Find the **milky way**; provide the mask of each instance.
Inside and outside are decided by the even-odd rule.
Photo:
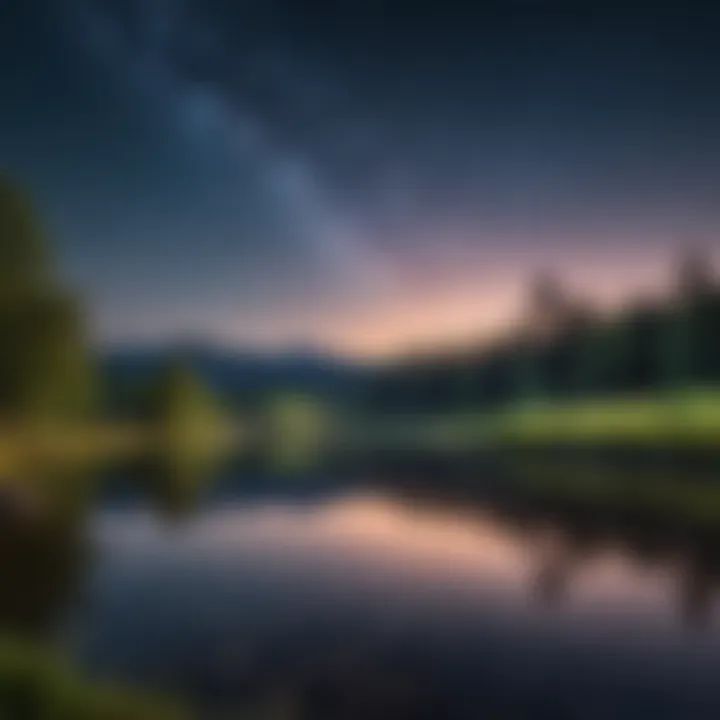
[[[681,4],[648,11],[646,4],[552,4],[539,2],[432,3],[253,0],[7,0],[0,4],[0,163],[34,191],[56,238],[68,274],[89,295],[98,338],[116,340],[163,338],[192,333],[232,343],[287,343],[318,341],[342,348],[378,351],[445,331],[469,337],[506,320],[525,276],[536,267],[555,267],[588,294],[609,297],[658,283],[672,246],[689,240],[713,249],[720,229],[720,136],[718,14]]]

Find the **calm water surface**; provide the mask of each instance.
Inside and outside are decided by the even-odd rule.
[[[61,637],[88,668],[100,675],[181,690],[210,712],[256,696],[298,696],[319,717],[474,718],[487,717],[588,718],[720,718],[720,606],[716,600],[713,571],[680,546],[642,554],[618,534],[591,543],[581,542],[557,520],[519,521],[487,503],[436,503],[368,487],[309,494],[220,493],[188,518],[169,520],[141,503],[128,502],[96,512],[90,523],[86,567],[71,606],[62,614]]]

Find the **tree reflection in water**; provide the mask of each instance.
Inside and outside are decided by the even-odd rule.
[[[624,505],[622,493],[617,494],[609,504],[604,496],[599,503],[590,495],[547,492],[546,480],[554,468],[538,467],[538,483],[534,486],[532,469],[525,467],[521,484],[510,483],[505,488],[494,476],[486,482],[475,474],[451,470],[443,475],[444,483],[440,489],[436,472],[426,475],[414,467],[406,473],[394,466],[393,473],[398,480],[390,483],[391,491],[413,503],[438,511],[461,512],[464,517],[476,512],[479,519],[489,514],[504,527],[510,528],[534,559],[535,569],[531,574],[530,591],[534,600],[543,606],[555,608],[569,602],[575,580],[587,571],[592,572],[592,562],[604,553],[618,551],[638,567],[660,570],[671,579],[679,619],[687,629],[702,631],[713,622],[720,583],[720,517],[700,523],[670,512],[662,513]],[[638,497],[638,483],[648,481],[630,472],[625,477],[617,467],[612,468],[612,477],[605,478],[602,467],[591,466],[585,476],[582,466],[564,470],[563,483],[577,481],[580,485],[588,479],[597,486],[607,479],[609,487],[626,486],[628,498]],[[687,473],[680,477],[669,477],[666,472],[662,479],[665,489],[676,487],[681,497],[688,483]],[[701,481],[709,483],[705,474]]]

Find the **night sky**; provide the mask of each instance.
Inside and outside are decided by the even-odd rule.
[[[522,288],[532,269],[555,269],[571,288],[602,303],[662,287],[676,247],[720,248],[720,12],[683,3],[521,2],[326,0],[0,0],[0,167],[29,188],[44,213],[66,276],[87,295],[95,334],[101,342],[154,342],[188,336],[239,346],[286,346],[318,344],[344,352],[393,353],[415,343],[457,341],[481,336],[508,322],[522,300]]]

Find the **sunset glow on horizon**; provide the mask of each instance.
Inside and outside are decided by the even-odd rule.
[[[314,348],[345,357],[376,361],[431,352],[477,349],[514,334],[530,309],[528,293],[531,279],[539,273],[550,273],[571,298],[603,314],[611,315],[629,304],[671,298],[677,291],[676,265],[682,252],[694,249],[668,246],[656,249],[628,248],[621,254],[607,255],[600,248],[592,252],[551,254],[545,249],[523,256],[508,251],[506,258],[489,257],[497,269],[491,274],[481,266],[480,258],[453,268],[426,270],[413,280],[407,279],[402,291],[369,299],[360,308],[317,307],[304,318],[293,317],[288,325],[258,328],[256,335],[248,324],[229,321],[226,326],[219,320],[205,338],[210,342],[218,342],[229,348],[251,345],[259,348],[287,350]],[[710,265],[709,271],[720,277],[720,250],[719,246],[702,252]],[[537,260],[543,255],[549,257],[546,265]]]

